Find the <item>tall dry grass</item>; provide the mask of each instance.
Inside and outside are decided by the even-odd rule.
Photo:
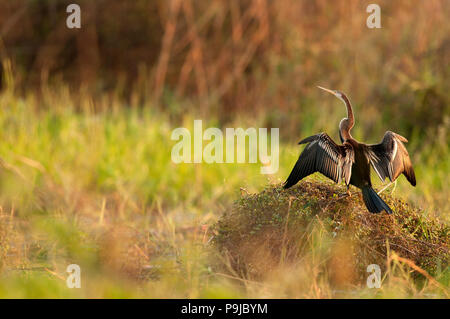
[[[431,89],[436,90],[438,107],[449,100],[440,101],[447,86],[439,81],[448,75],[449,26],[446,22],[450,9],[447,1],[380,1],[382,29],[368,29],[366,25],[368,1],[287,1],[250,0],[235,2],[221,0],[205,1],[124,1],[100,2],[81,1],[84,28],[74,31],[65,27],[67,1],[46,1],[34,2],[22,0],[13,2],[7,1],[0,3],[1,20],[2,57],[12,59],[18,70],[22,70],[24,88],[35,83],[45,84],[48,79],[65,80],[83,87],[106,89],[125,86],[128,94],[138,92],[139,98],[154,100],[156,104],[167,105],[171,95],[181,98],[194,98],[196,103],[189,107],[209,110],[213,108],[232,112],[278,109],[291,112],[301,110],[307,95],[316,94],[313,89],[318,83],[349,92],[355,100],[363,101],[368,111],[373,112],[375,102],[384,102],[383,108],[389,108],[389,98],[407,103],[414,99],[414,92]],[[131,92],[133,86],[139,88]]]

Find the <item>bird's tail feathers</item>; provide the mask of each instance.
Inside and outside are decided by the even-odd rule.
[[[389,214],[393,214],[391,209],[381,198],[374,190],[372,187],[367,186],[362,189],[363,199],[366,206],[370,213],[379,213],[384,210]]]

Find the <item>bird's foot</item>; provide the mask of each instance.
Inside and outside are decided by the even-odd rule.
[[[341,194],[337,197],[340,199],[348,197],[351,197],[352,196],[350,192],[348,191],[346,192]]]

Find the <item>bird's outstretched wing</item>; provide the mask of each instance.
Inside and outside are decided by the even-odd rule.
[[[308,144],[299,157],[292,171],[284,184],[284,188],[288,188],[294,185],[300,180],[309,175],[315,172],[319,172],[331,179],[337,183],[343,178],[348,186],[350,181],[352,165],[354,161],[354,154],[353,147],[349,144],[337,145],[325,132],[309,137],[299,142],[299,144]]]
[[[408,140],[400,135],[390,131],[387,131],[379,144],[368,145],[367,150],[367,154],[372,166],[381,180],[384,181],[387,176],[391,182],[395,181],[402,172],[409,182],[414,186],[416,185],[416,180],[414,170],[408,153],[403,143],[404,142],[408,142]]]

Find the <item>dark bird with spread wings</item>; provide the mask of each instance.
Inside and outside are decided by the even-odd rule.
[[[403,143],[408,143],[407,139],[391,131],[387,131],[379,144],[368,145],[357,141],[351,136],[350,131],[354,125],[354,117],[352,107],[348,98],[342,92],[319,87],[343,101],[347,108],[347,118],[342,119],[339,125],[339,134],[342,145],[336,143],[324,132],[304,139],[298,144],[308,144],[300,155],[292,171],[284,184],[284,189],[289,188],[308,175],[319,172],[336,182],[344,181],[348,191],[350,184],[362,189],[363,200],[368,210],[372,213],[378,213],[384,210],[388,213],[392,213],[391,209],[372,188],[370,173],[370,165],[383,182],[387,176],[392,183],[403,173],[412,186],[416,185],[415,175],[409,155]]]

